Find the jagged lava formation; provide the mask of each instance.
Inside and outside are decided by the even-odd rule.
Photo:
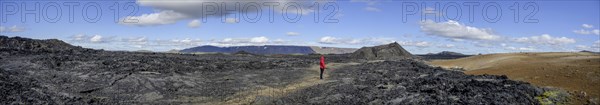
[[[288,96],[269,102],[276,104],[282,103],[291,104],[344,104],[376,105],[417,104],[421,105],[444,104],[498,104],[502,105],[509,104],[540,104],[535,98],[544,91],[529,84],[530,83],[509,80],[506,76],[480,75],[479,76],[467,75],[461,72],[447,70],[437,67],[431,67],[423,63],[408,59],[403,60],[376,62],[357,65],[340,68],[332,71],[330,73],[333,82],[319,85],[302,90]]]
[[[124,52],[95,50],[72,46],[58,40],[39,40],[15,37],[0,36],[0,94],[0,104],[203,104],[228,101],[237,94],[258,89],[283,87],[296,83],[307,76],[318,76],[309,74],[315,71],[308,67],[318,65],[319,55],[279,55],[275,56],[251,54],[247,52],[241,52],[237,54],[186,54]],[[410,54],[396,43],[392,44],[358,51],[353,54],[339,55],[326,55],[328,63],[340,63],[355,62],[359,65],[346,66],[326,71],[331,76],[322,81],[329,82],[306,88],[298,89],[280,97],[266,96],[259,96],[248,104],[539,104],[534,98],[542,93],[543,89],[532,86],[527,83],[509,80],[503,76],[493,76],[489,75],[477,76],[466,75],[461,72],[452,71],[431,67],[419,61],[408,59],[399,59],[375,62],[360,59],[410,58]]]

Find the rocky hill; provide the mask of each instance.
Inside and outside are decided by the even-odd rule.
[[[80,47],[73,46],[60,40],[55,39],[39,40],[31,39],[27,38],[15,37],[0,36],[0,49],[7,50],[19,50],[40,51],[44,51],[48,52],[49,51],[51,52],[60,51],[70,50],[83,49]]]
[[[586,50],[583,50],[579,52],[593,53],[596,54],[600,54],[600,52],[595,52]]]
[[[350,55],[354,58],[363,59],[385,59],[404,58],[412,58],[413,56],[412,54],[407,51],[401,46],[397,43],[395,42],[385,45],[383,45],[371,47],[364,47],[359,49]]]

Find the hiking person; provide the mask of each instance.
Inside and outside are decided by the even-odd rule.
[[[323,79],[323,74],[325,67],[325,60],[324,55],[321,55],[320,60],[320,79]]]

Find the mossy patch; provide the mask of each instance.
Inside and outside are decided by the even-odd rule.
[[[558,90],[547,90],[549,91],[545,91],[542,95],[534,97],[541,103],[539,104],[546,105],[564,105],[566,101],[568,94],[565,92]]]

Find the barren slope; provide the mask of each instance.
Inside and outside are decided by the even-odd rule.
[[[505,75],[514,80],[526,81],[539,86],[549,86],[561,88],[582,96],[588,95],[590,99],[595,100],[600,96],[600,55],[589,53],[510,53],[506,54],[495,54],[475,56],[465,58],[450,60],[436,60],[431,62],[431,64],[446,67],[461,67],[465,69],[465,74],[482,74]],[[582,101],[587,101],[587,99]]]

